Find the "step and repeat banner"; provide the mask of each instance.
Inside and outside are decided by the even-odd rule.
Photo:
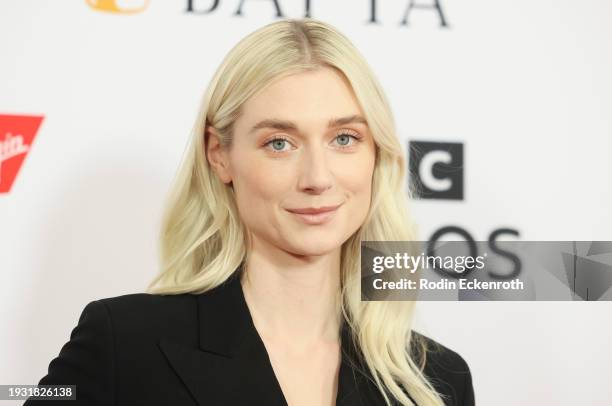
[[[277,19],[311,17],[331,23],[348,36],[367,59],[384,88],[391,103],[414,191],[410,204],[423,241],[452,239],[494,247],[504,241],[612,241],[612,121],[612,53],[610,49],[612,4],[603,1],[365,0],[93,0],[51,1],[13,0],[0,3],[0,295],[3,324],[0,335],[0,384],[36,384],[68,338],[84,306],[91,300],[143,291],[158,270],[157,241],[162,205],[185,149],[203,91],[226,53],[245,35]],[[569,296],[561,290],[538,302],[519,295],[513,301],[425,300],[418,304],[417,329],[462,354],[471,368],[478,405],[608,405],[612,402],[611,291],[601,288]],[[603,276],[610,268],[610,249],[578,250],[569,260],[596,261]],[[570,277],[563,273],[546,272],[549,278]]]

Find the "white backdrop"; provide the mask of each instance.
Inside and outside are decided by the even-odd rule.
[[[91,300],[142,291],[157,271],[157,233],[162,204],[185,147],[201,96],[220,60],[239,39],[276,18],[272,1],[245,1],[241,16],[234,16],[240,0],[222,0],[211,14],[186,12],[188,0],[116,0],[120,7],[147,6],[138,13],[111,13],[94,9],[84,0],[65,2],[13,0],[0,3],[0,114],[45,116],[9,192],[0,194],[0,300],[3,324],[0,334],[0,384],[36,384],[68,338],[85,304]],[[426,199],[411,202],[424,238],[444,225],[459,225],[477,240],[486,240],[493,230],[507,227],[518,231],[522,240],[612,240],[612,171],[611,165],[612,57],[610,50],[612,3],[602,1],[500,0],[444,1],[441,5],[449,27],[441,28],[438,13],[432,9],[413,9],[409,26],[399,25],[409,1],[377,2],[376,23],[369,23],[371,1],[311,1],[311,16],[332,23],[353,40],[374,69],[390,99],[403,144],[413,140],[464,143],[464,200]],[[612,403],[611,302],[473,302],[419,303],[418,329],[462,354],[472,368],[477,405],[608,405]],[[284,17],[303,17],[304,1],[278,0]],[[192,1],[195,10],[207,10],[215,1]]]

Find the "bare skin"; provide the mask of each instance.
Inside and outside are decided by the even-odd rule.
[[[315,71],[296,74],[278,79],[246,102],[234,128],[234,142],[230,149],[221,148],[213,127],[208,128],[207,157],[218,177],[226,184],[232,183],[240,216],[249,232],[252,241],[246,266],[246,273],[241,282],[247,304],[257,330],[265,345],[278,381],[289,406],[335,405],[341,356],[339,332],[341,317],[337,294],[340,288],[340,256],[342,244],[363,224],[370,206],[372,177],[375,163],[375,144],[367,124],[358,120],[328,126],[331,119],[364,115],[347,80],[333,68],[322,68]],[[328,206],[341,205],[329,220],[321,224],[310,224],[286,209]],[[293,122],[296,128],[268,126],[251,131],[255,124],[267,119],[276,119]]]

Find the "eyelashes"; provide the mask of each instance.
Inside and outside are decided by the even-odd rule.
[[[339,139],[341,137],[348,137],[350,144],[338,144],[340,149],[349,149],[353,147],[358,143],[362,141],[362,136],[355,132],[344,130],[336,135],[334,138],[334,141]],[[279,144],[281,147],[288,143],[291,143],[290,139],[282,135],[278,135],[265,142],[263,145],[264,147],[274,153],[283,153],[289,151],[283,149],[281,150],[272,148],[272,144],[276,142],[278,147]]]

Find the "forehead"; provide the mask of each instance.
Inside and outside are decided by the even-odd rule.
[[[343,74],[334,69],[325,67],[316,70],[297,73],[284,76],[272,81],[269,85],[249,99],[243,106],[240,121],[242,125],[246,126],[263,119],[275,118],[292,120],[298,122],[327,125],[330,118],[354,115],[364,115],[350,84]]]

